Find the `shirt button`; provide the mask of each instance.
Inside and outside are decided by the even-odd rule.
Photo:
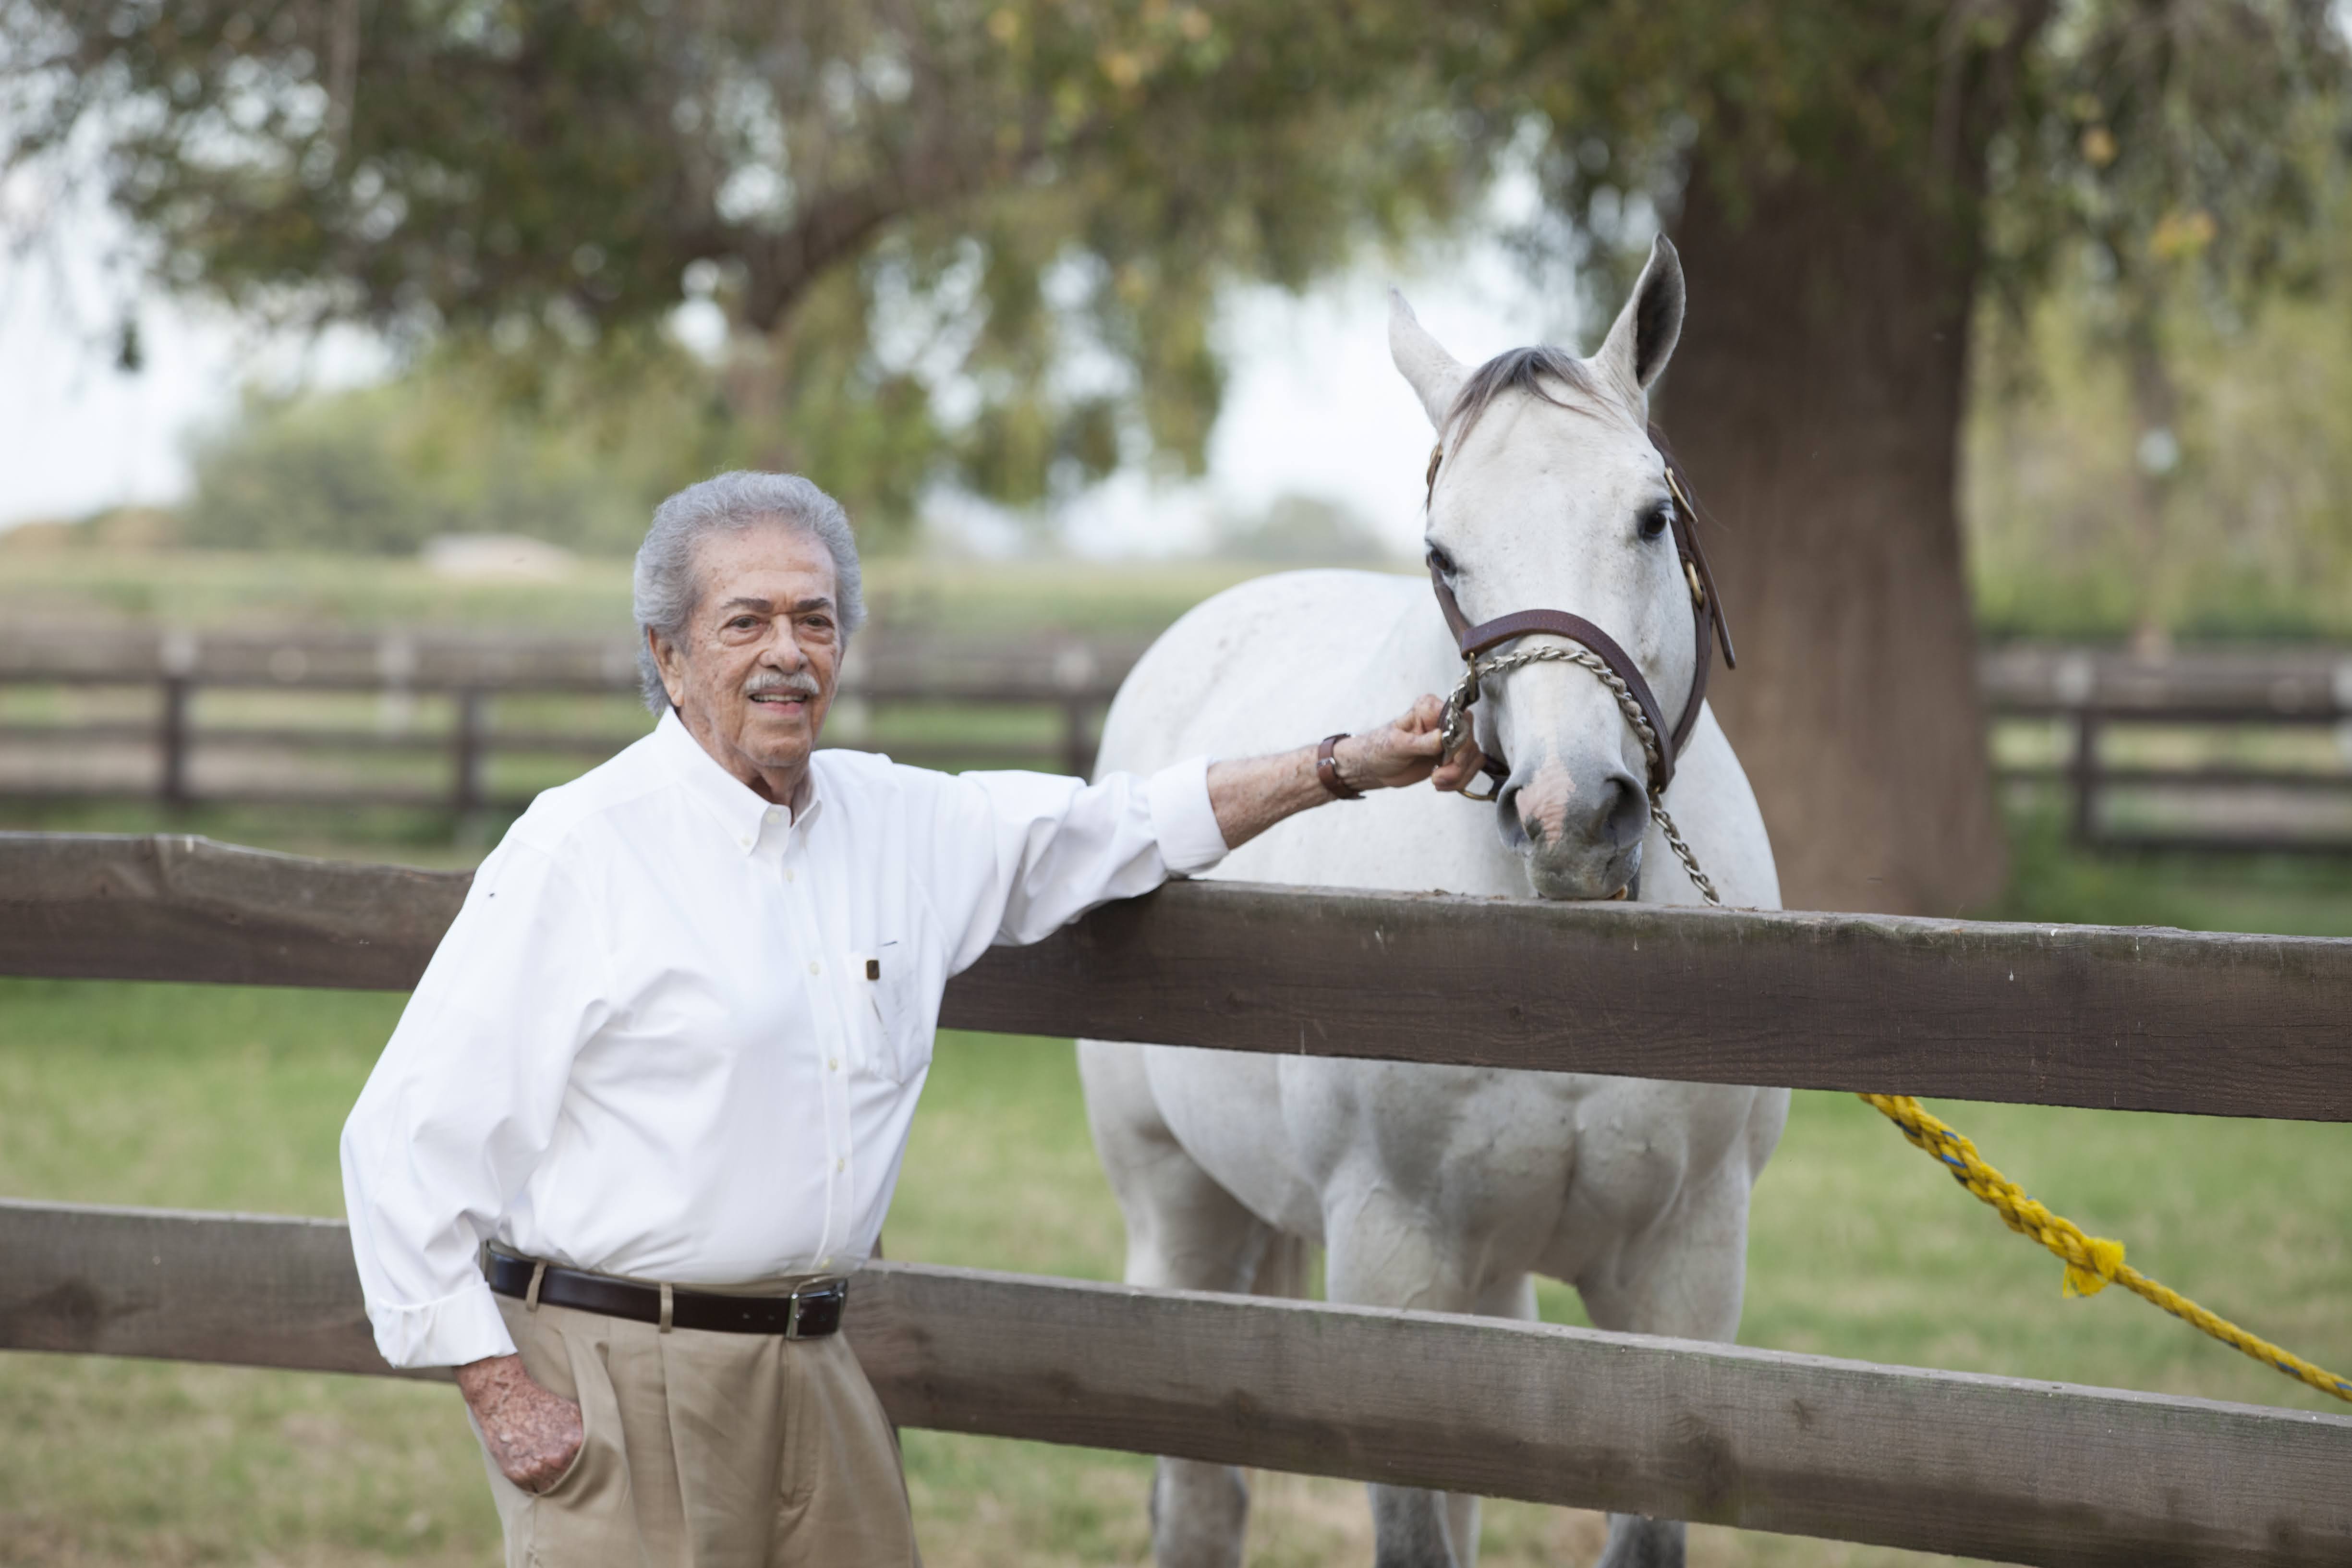
[[[811,960],[808,964],[808,972],[813,976],[822,975],[822,963],[818,961]]]
[[[845,1157],[836,1157],[835,1169],[837,1173],[845,1171]]]
[[[840,1063],[837,1058],[828,1058],[828,1067],[829,1070],[836,1072],[840,1071]]]
[[[787,868],[783,872],[783,879],[788,884],[794,882],[796,879],[795,872],[793,868]]]

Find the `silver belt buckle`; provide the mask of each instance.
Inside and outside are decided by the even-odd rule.
[[[800,1326],[803,1305],[802,1292],[796,1289],[789,1299],[787,1327],[783,1337],[789,1341],[797,1340],[800,1336]]]

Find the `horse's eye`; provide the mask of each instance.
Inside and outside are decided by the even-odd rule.
[[[1665,501],[1658,504],[1643,514],[1639,525],[1640,535],[1646,540],[1654,540],[1666,531],[1672,521],[1672,501]]]
[[[1450,578],[1455,574],[1456,567],[1453,558],[1441,547],[1432,543],[1427,550],[1427,559],[1442,575]]]

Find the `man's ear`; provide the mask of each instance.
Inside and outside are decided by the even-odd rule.
[[[653,627],[647,626],[645,631],[647,646],[673,709],[683,709],[678,695],[684,684],[684,655],[677,646],[667,641]]]
[[[1592,363],[1610,378],[1637,411],[1646,414],[1648,392],[1664,371],[1676,345],[1685,316],[1685,286],[1677,251],[1662,233],[1654,240],[1652,255]]]

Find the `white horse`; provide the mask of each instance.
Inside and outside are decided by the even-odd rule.
[[[1247,1291],[1310,1243],[1326,1248],[1328,1298],[1363,1305],[1533,1318],[1533,1271],[1572,1283],[1602,1328],[1727,1342],[1740,1321],[1749,1194],[1786,1120],[1787,1090],[1080,1041],[1079,1059],[1096,1145],[1126,1216],[1131,1284]],[[1674,504],[1660,455],[1646,437],[1647,395],[1679,336],[1685,291],[1678,258],[1663,238],[1597,355],[1518,350],[1471,373],[1391,298],[1391,355],[1438,430],[1444,455],[1428,506],[1427,542],[1472,622],[1541,606],[1585,616],[1632,652],[1671,723],[1694,680],[1693,603],[1662,510]],[[1553,898],[1701,901],[1651,815],[1640,742],[1603,684],[1577,665],[1549,661],[1489,679],[1477,714],[1481,744],[1510,770],[1493,807],[1424,790],[1384,792],[1294,818],[1230,857],[1219,875],[1278,883]],[[1146,771],[1188,754],[1253,755],[1330,731],[1369,726],[1458,679],[1461,659],[1425,579],[1318,570],[1260,578],[1204,603],[1174,626],[1134,668],[1106,720],[1101,766]],[[1666,800],[1704,871],[1731,905],[1778,907],[1776,868],[1748,783],[1711,713],[1700,715]],[[1248,1494],[1237,1468],[1162,1458],[1151,1500],[1160,1568],[1240,1563]],[[1378,1568],[1471,1568],[1477,1551],[1477,1499],[1372,1485]],[[1681,1523],[1612,1515],[1605,1568],[1682,1563]]]

